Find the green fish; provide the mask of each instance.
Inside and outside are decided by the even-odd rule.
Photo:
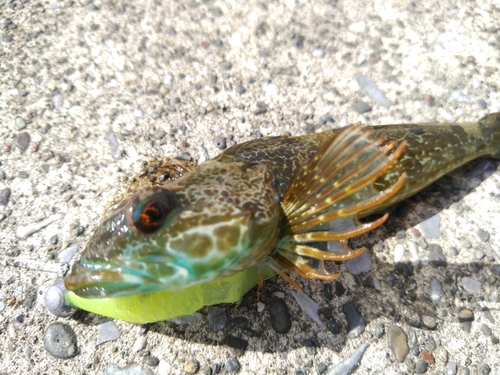
[[[305,278],[332,280],[340,276],[326,271],[325,261],[340,261],[353,258],[362,253],[365,248],[350,250],[348,240],[377,228],[387,220],[388,213],[369,223],[359,223],[358,218],[384,209],[416,193],[454,169],[478,157],[500,158],[500,112],[486,116],[475,123],[453,124],[417,124],[368,127],[356,125],[305,136],[261,138],[234,146],[180,178],[165,184],[142,188],[116,205],[95,232],[79,260],[65,279],[66,302],[85,310],[135,323],[154,322],[192,313],[207,305],[237,301],[251,288],[277,273],[299,288],[286,272],[294,272]],[[312,245],[319,242],[328,242],[327,250],[322,250]]]

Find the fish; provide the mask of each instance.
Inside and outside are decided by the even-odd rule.
[[[300,285],[288,274],[293,273],[309,279],[334,280],[341,275],[327,271],[326,263],[351,259],[361,254],[366,248],[351,249],[347,241],[382,226],[389,216],[384,210],[418,192],[453,170],[479,157],[500,158],[500,113],[492,113],[475,122],[454,124],[408,124],[373,126],[353,125],[310,135],[265,137],[238,144],[173,181],[142,188],[117,203],[104,218],[64,281],[66,301],[73,306],[102,315],[135,323],[155,322],[193,313],[203,307],[221,303],[234,303],[256,285],[261,289],[264,280],[278,274],[300,290]],[[362,222],[358,219],[380,212],[379,216],[371,222]]]

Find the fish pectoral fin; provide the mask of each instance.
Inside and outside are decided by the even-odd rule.
[[[338,275],[328,273],[324,267],[324,261],[340,261],[354,258],[363,252],[363,249],[352,251],[347,244],[347,240],[371,231],[383,224],[388,218],[387,214],[369,223],[360,223],[357,218],[361,212],[372,210],[395,195],[405,183],[406,173],[401,173],[396,182],[383,191],[377,190],[373,184],[396,162],[403,152],[407,143],[403,141],[396,147],[396,141],[388,141],[384,138],[370,139],[372,130],[356,125],[345,128],[335,134],[323,144],[313,158],[299,167],[282,201],[282,207],[286,218],[287,232],[272,258],[283,268],[292,270],[304,277],[328,280],[336,279]],[[310,246],[301,245],[301,243],[324,241],[329,242],[329,253]],[[317,230],[325,227],[330,230]]]

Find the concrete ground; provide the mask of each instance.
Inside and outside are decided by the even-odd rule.
[[[423,371],[432,374],[500,374],[498,297],[500,245],[500,174],[497,161],[479,162],[464,167],[395,211],[385,228],[356,241],[369,246],[372,269],[369,278],[381,281],[381,292],[366,284],[366,276],[351,276],[341,264],[344,293],[330,300],[324,296],[325,282],[297,280],[322,309],[321,329],[299,308],[286,282],[277,278],[267,282],[261,300],[268,307],[276,291],[282,291],[294,324],[286,335],[272,330],[268,309],[258,310],[255,290],[246,295],[240,304],[224,306],[229,321],[223,329],[214,333],[207,321],[207,309],[202,310],[203,321],[193,327],[164,322],[151,325],[144,336],[140,326],[115,320],[120,337],[96,347],[99,328],[106,318],[80,313],[74,319],[59,319],[46,310],[43,293],[64,270],[56,255],[73,244],[83,249],[106,207],[147,160],[188,152],[195,160],[203,156],[202,144],[212,158],[222,151],[216,146],[222,136],[230,146],[263,135],[304,134],[358,122],[369,124],[474,121],[488,113],[500,111],[500,7],[495,0],[447,2],[364,1],[128,1],[0,1],[0,374],[101,374],[134,362],[130,374],[213,373],[219,363],[224,374],[234,365],[244,374],[315,374],[334,367],[363,343],[370,343],[356,374],[393,374]],[[420,259],[412,277],[418,297],[428,297],[432,278],[444,287],[443,299],[433,307],[434,329],[411,326],[416,308],[385,281],[402,277],[394,269],[394,252],[406,250],[400,261],[408,263],[412,260],[412,244],[417,244]],[[78,355],[68,360],[53,358],[42,344],[47,326],[56,320],[68,324],[77,335]],[[392,351],[387,332],[392,325],[402,328],[413,350],[401,364]],[[343,307],[350,302],[366,324],[365,332],[351,339]],[[18,230],[59,214],[54,222],[23,239]],[[441,247],[447,267],[428,266],[436,245]],[[475,316],[467,328],[457,319],[465,307]],[[430,235],[420,223],[436,213],[440,219],[431,223]],[[462,281],[464,277],[479,282],[479,292]],[[332,333],[332,320],[340,326],[340,333]],[[448,294],[448,285],[456,286],[459,290]],[[249,323],[246,329],[237,328],[240,321]],[[425,357],[424,350],[434,356],[434,362]],[[240,345],[227,345],[233,336]],[[386,334],[377,336],[383,322]]]

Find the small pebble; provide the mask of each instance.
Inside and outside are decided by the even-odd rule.
[[[277,298],[273,298],[269,304],[269,310],[271,327],[278,333],[283,334],[287,333],[291,329],[292,323],[291,318],[288,307],[284,300]]]
[[[348,375],[353,373],[357,368],[365,352],[369,345],[368,342],[360,345],[354,353],[349,357],[343,360],[327,373],[327,375]]]
[[[485,364],[483,364],[479,369],[479,375],[487,375],[491,373],[491,369],[489,365]]]
[[[419,227],[424,237],[428,239],[436,239],[440,238],[441,233],[440,232],[440,227],[441,219],[440,215],[433,215],[428,218],[419,224]]]
[[[154,367],[158,366],[160,361],[157,357],[153,356],[148,356],[144,358],[144,363],[150,366]]]
[[[462,281],[462,285],[466,291],[473,293],[480,293],[482,288],[482,284],[478,281],[470,278],[468,277],[463,277],[461,281]]]
[[[217,306],[210,306],[208,310],[208,321],[209,325],[213,332],[216,332],[222,330],[225,326],[227,321],[227,317],[225,309],[221,307]]]
[[[238,85],[235,87],[235,91],[239,94],[241,95],[245,93],[246,91],[246,90],[242,85]]]
[[[76,335],[72,328],[67,324],[58,322],[54,322],[46,328],[43,340],[44,346],[45,348],[52,356],[63,359],[68,359],[77,355],[77,340]]]
[[[10,196],[11,196],[11,190],[8,188],[4,188],[0,193],[0,205],[4,205],[5,206],[8,204]]]
[[[30,141],[30,135],[26,132],[22,132],[16,137],[15,141],[15,145],[23,151],[24,151],[28,148]]]
[[[345,304],[342,308],[348,323],[348,338],[352,338],[351,339],[359,337],[363,332],[365,328],[366,324],[364,320],[358,313],[355,308],[352,304]]]
[[[176,158],[180,160],[191,161],[192,159],[191,155],[189,153],[185,152],[181,152],[177,154]]]
[[[437,244],[429,244],[428,247],[430,264],[435,267],[446,267],[446,259],[444,255],[443,250],[441,246]]]
[[[203,315],[199,312],[195,312],[195,313],[178,317],[168,320],[171,322],[178,325],[187,325],[192,326],[197,324],[203,319]]]
[[[240,364],[238,360],[236,359],[229,359],[225,364],[225,368],[226,372],[230,373],[232,372],[236,372],[239,370],[240,366]]]
[[[445,375],[456,375],[457,371],[457,363],[455,362],[448,362],[445,367]]]
[[[156,131],[153,135],[154,138],[157,139],[163,139],[161,138],[165,137],[166,133],[163,129],[160,129]]]
[[[26,123],[24,119],[21,117],[17,117],[15,120],[15,129],[17,130],[21,130],[25,128],[26,127]]]
[[[292,289],[290,292],[297,302],[303,311],[307,314],[309,318],[315,322],[318,327],[322,327],[322,323],[319,317],[319,305],[306,294],[299,290]]]
[[[379,104],[383,106],[387,107],[391,106],[391,102],[387,99],[384,93],[379,88],[375,83],[368,78],[360,74],[359,73],[356,77],[357,82],[363,91],[372,99]]]
[[[213,140],[214,143],[216,147],[223,150],[224,148],[225,150],[227,146],[226,142],[226,139],[220,136],[215,136]]]
[[[433,303],[437,305],[440,301],[442,296],[442,288],[441,284],[437,279],[433,278],[431,281],[430,286],[430,296]]]
[[[397,263],[401,262],[405,252],[405,247],[401,244],[397,244],[394,249],[394,262]]]
[[[417,362],[416,366],[415,371],[417,374],[422,374],[426,372],[427,370],[428,365],[427,362],[422,359],[421,359]]]
[[[120,333],[113,321],[108,321],[106,322],[101,324],[98,329],[98,335],[96,345],[99,345],[109,341],[112,341],[117,339],[120,337]]]
[[[490,236],[490,234],[484,230],[482,229],[478,229],[477,234],[480,240],[484,242],[487,242],[489,240]]]
[[[469,310],[471,309],[464,308],[460,310],[458,316],[459,321],[462,322],[472,321],[474,320],[474,316],[473,311]]]
[[[137,337],[132,347],[132,352],[136,353],[140,351],[145,347],[147,342],[147,337],[144,335],[140,335],[142,336]]]
[[[409,347],[407,341],[407,337],[403,330],[398,326],[392,324],[389,328],[387,333],[389,342],[389,346],[395,357],[400,363],[403,363],[409,351]]]
[[[194,360],[194,361],[187,363],[184,366],[184,371],[189,374],[195,374],[199,371],[200,365],[198,361]]]
[[[65,300],[64,295],[66,291],[63,279],[57,279],[46,291],[44,297],[45,304],[47,309],[53,314],[59,317],[68,318],[76,312],[76,308],[68,304]]]
[[[372,109],[368,104],[362,101],[358,101],[354,103],[354,110],[360,114],[366,113],[371,111]]]
[[[385,327],[384,323],[378,323],[375,328],[375,337],[378,339],[380,339],[383,335],[385,332]]]

